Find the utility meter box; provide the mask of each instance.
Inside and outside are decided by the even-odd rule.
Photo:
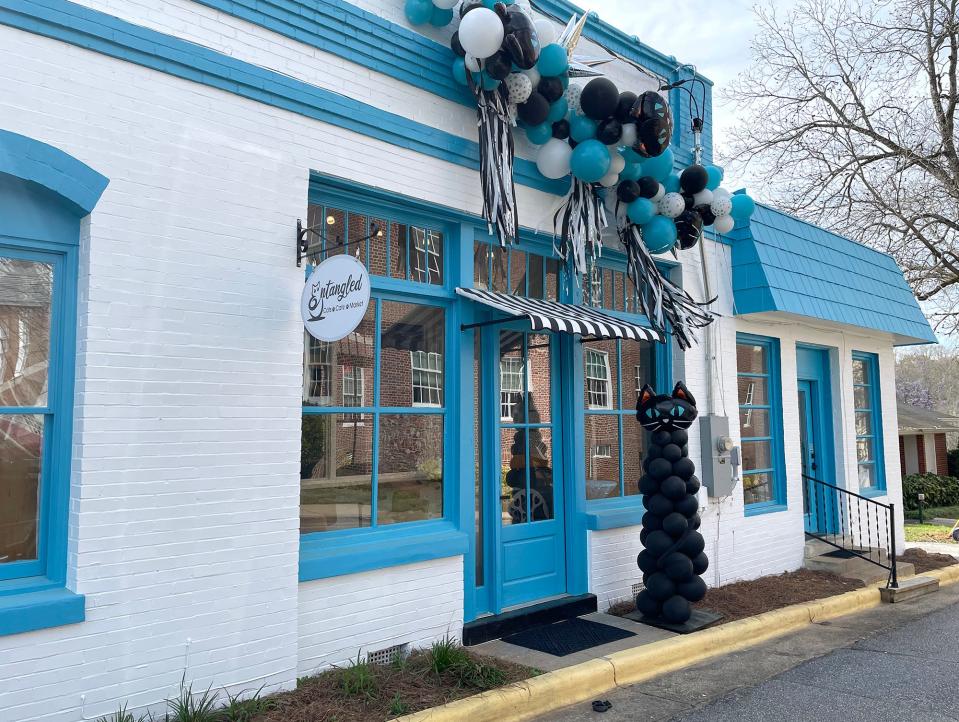
[[[701,461],[700,478],[710,497],[721,498],[730,495],[737,481],[737,471],[733,464],[734,450],[729,435],[729,421],[727,417],[714,415],[699,416],[701,448]]]

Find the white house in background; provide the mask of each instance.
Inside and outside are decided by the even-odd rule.
[[[620,248],[606,248],[584,295],[555,256],[547,227],[566,187],[537,175],[526,141],[518,140],[516,172],[522,239],[509,250],[494,245],[481,219],[475,111],[469,93],[449,79],[447,30],[408,28],[401,0],[259,3],[252,0],[169,0],[158,13],[147,4],[56,0],[46,3],[0,3],[0,583],[0,717],[6,722],[80,722],[114,710],[120,700],[141,711],[175,694],[181,679],[200,687],[291,689],[299,677],[356,657],[460,634],[469,642],[494,634],[507,611],[520,620],[575,614],[630,597],[642,580],[635,563],[644,508],[637,484],[644,439],[634,418],[636,391],[646,381],[665,391],[682,378],[698,399],[702,421],[691,428],[690,452],[710,493],[701,496],[709,585],[796,569],[804,562],[804,532],[827,531],[841,521],[804,508],[804,488],[837,488],[896,505],[895,534],[901,535],[901,484],[893,348],[935,339],[892,259],[765,207],[728,237],[704,239],[704,251],[662,260],[696,299],[708,274],[719,318],[685,355],[672,341],[589,341],[564,333],[532,333],[527,323],[461,328],[501,317],[456,289],[484,288],[523,297],[592,304],[624,323],[643,328]],[[331,345],[306,338],[298,310],[305,269],[296,265],[296,219],[320,228],[331,253],[350,252],[373,278],[370,311],[354,333]],[[619,87],[643,91],[680,78],[686,67],[591,15],[580,48],[587,55],[621,55],[604,67]],[[687,103],[673,90],[676,163],[692,162]],[[536,3],[558,26],[578,10],[563,0]],[[711,114],[706,104],[705,160],[711,156]],[[742,459],[714,450],[727,435]]]
[[[959,418],[899,402],[898,408],[900,470],[902,475],[930,473],[942,475],[949,475],[947,435],[959,432]]]

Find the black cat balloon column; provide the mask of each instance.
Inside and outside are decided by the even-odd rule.
[[[648,384],[642,388],[637,405],[637,417],[641,425],[650,432],[650,441],[643,465],[645,473],[639,484],[646,510],[642,520],[641,542],[645,548],[638,556],[637,563],[643,573],[644,589],[636,598],[637,609],[646,617],[662,619],[671,624],[683,624],[691,617],[691,603],[701,600],[706,592],[706,585],[699,575],[706,571],[708,564],[703,536],[697,531],[700,525],[696,493],[700,487],[694,464],[688,457],[688,429],[698,414],[695,400],[682,382],[678,382],[671,395],[657,395]]]

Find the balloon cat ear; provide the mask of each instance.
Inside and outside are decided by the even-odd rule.
[[[642,388],[638,400],[638,406],[641,406],[647,402],[655,396],[655,393],[653,389],[649,384],[645,384]]]
[[[695,399],[681,380],[675,386],[672,395],[673,398],[684,400],[694,406],[696,405]]]

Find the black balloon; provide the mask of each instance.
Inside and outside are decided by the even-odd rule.
[[[539,39],[531,20],[517,5],[506,6],[501,3],[496,3],[494,9],[503,21],[504,29],[504,36],[502,47],[520,69],[530,69],[534,67],[539,57],[540,51]]]
[[[481,0],[466,0],[461,3],[459,11],[460,17],[461,19],[463,17],[470,11],[483,6]]]
[[[619,122],[626,122],[631,119],[631,111],[637,99],[637,94],[628,91],[620,93],[614,115]]]
[[[651,496],[646,506],[647,510],[660,517],[664,517],[673,511],[673,504],[664,494],[658,493]]]
[[[642,196],[640,185],[636,181],[628,180],[620,182],[617,188],[617,198],[623,203],[630,203]],[[642,490],[642,479],[640,485]]]
[[[650,119],[637,124],[637,140],[632,147],[634,151],[643,157],[656,157],[662,154],[669,145],[672,128],[667,121],[660,119]]]
[[[662,481],[660,488],[660,493],[668,499],[673,502],[681,500],[686,494],[686,485],[684,481],[677,476],[671,476]]]
[[[695,199],[693,195],[685,192],[680,192],[683,198],[685,203],[685,210],[692,210],[695,205]]]
[[[696,206],[694,210],[701,216],[703,226],[711,226],[715,222],[716,218],[709,204],[702,204],[702,205]]]
[[[630,112],[630,116],[638,121],[643,122],[652,119],[667,120],[671,126],[671,114],[668,105],[663,97],[659,93],[652,91],[646,91],[635,99]]]
[[[511,73],[513,64],[509,55],[502,49],[485,60],[483,64],[484,70],[493,78],[497,80],[503,80]]]
[[[687,250],[695,246],[701,237],[703,226],[703,220],[699,212],[693,209],[685,211],[674,220],[677,230],[677,236],[681,249]]]
[[[563,96],[565,90],[562,82],[559,77],[543,77],[538,84],[537,91],[547,99],[551,103],[555,102]]]
[[[639,178],[638,182],[642,197],[649,199],[653,198],[658,194],[660,185],[657,179],[650,176],[644,176]]]
[[[461,57],[465,57],[466,53],[459,40],[458,31],[453,33],[450,42],[451,48],[457,56]]]
[[[598,77],[593,79],[584,86],[581,96],[580,103],[584,115],[596,121],[602,120],[613,115],[616,109],[619,98],[619,93],[614,83],[606,78]]]
[[[517,106],[518,115],[523,121],[529,125],[539,125],[546,121],[550,110],[550,104],[542,95],[537,92],[533,92],[527,101]]]
[[[552,124],[552,136],[559,139],[564,140],[568,138],[570,133],[570,127],[569,122],[565,119],[562,119]]]
[[[649,475],[653,478],[659,480],[663,479],[670,475],[672,471],[672,465],[667,461],[661,458],[655,458],[649,465]]]
[[[601,141],[604,145],[611,145],[615,144],[620,140],[622,133],[622,126],[620,122],[614,118],[608,118],[599,122],[597,127],[596,138]]]
[[[684,169],[680,177],[680,184],[683,190],[689,194],[695,194],[700,192],[705,189],[709,179],[707,170],[703,165],[694,164]]]

